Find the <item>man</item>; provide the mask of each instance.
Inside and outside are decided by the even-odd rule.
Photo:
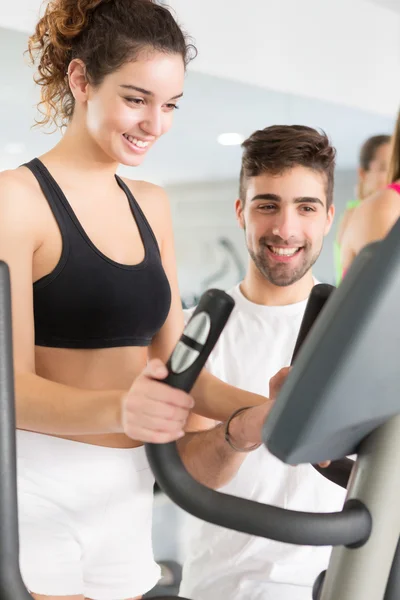
[[[308,297],[315,282],[311,269],[318,257],[334,216],[333,189],[335,153],[326,136],[308,127],[296,126],[274,126],[256,132],[245,141],[240,180],[240,197],[236,202],[237,220],[244,231],[249,258],[245,279],[229,292],[237,304],[207,364],[208,370],[226,382],[273,398],[282,382],[282,373],[275,377],[269,390],[269,379],[282,368],[289,365]],[[290,509],[323,512],[342,510],[345,492],[325,479],[310,465],[290,466],[283,464],[260,445],[261,427],[271,407],[271,402],[240,412],[229,422],[229,444],[224,438],[224,425],[193,416],[191,430],[207,429],[186,435],[179,443],[183,460],[193,476],[207,485],[230,494]],[[318,574],[327,566],[331,549],[292,546],[228,530],[188,517],[192,536],[184,568],[181,596],[200,600],[311,600],[312,586]]]

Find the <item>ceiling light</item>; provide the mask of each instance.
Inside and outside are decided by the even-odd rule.
[[[5,153],[13,155],[22,154],[26,149],[25,145],[22,143],[9,143],[5,145],[4,150]]]
[[[217,140],[221,145],[228,146],[239,145],[245,140],[244,136],[238,133],[223,133],[218,136]]]

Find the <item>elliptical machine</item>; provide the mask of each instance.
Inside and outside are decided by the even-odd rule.
[[[192,479],[183,466],[174,443],[161,446],[147,445],[147,455],[160,486],[179,506],[201,519],[235,530],[287,543],[306,545],[332,545],[333,549],[328,569],[318,577],[313,590],[313,600],[398,600],[400,596],[400,472],[397,465],[400,454],[400,370],[395,357],[400,346],[400,328],[397,323],[400,294],[400,219],[385,240],[368,246],[356,259],[340,287],[322,301],[315,298],[321,292],[316,287],[310,298],[304,320],[312,324],[316,316],[315,305],[323,309],[299,352],[289,376],[264,426],[263,439],[269,451],[288,464],[335,462],[322,474],[342,485],[348,484],[348,493],[342,512],[321,514],[290,511],[227,495],[208,489]],[[170,360],[169,366],[177,386],[191,390],[189,369],[197,377],[193,365],[187,363],[180,372],[187,375],[180,380]],[[345,457],[357,453],[357,459],[350,475],[349,464]],[[203,310],[199,305],[194,317]],[[310,328],[306,325],[300,335]],[[175,366],[180,364],[175,355]]]
[[[263,438],[268,450],[288,464],[317,463],[327,460],[339,460],[348,455],[357,453],[357,460],[351,474],[346,502],[341,513],[319,514],[290,511],[226,495],[207,488],[192,479],[183,466],[175,444],[146,445],[146,451],[159,485],[181,507],[199,518],[239,531],[293,544],[334,546],[328,570],[317,579],[313,594],[314,600],[397,600],[400,596],[400,472],[396,465],[400,453],[400,372],[395,359],[400,340],[400,330],[396,322],[400,292],[400,220],[384,241],[366,248],[357,258],[340,288],[331,295],[296,359],[292,370],[264,426]],[[0,468],[2,482],[0,488],[0,600],[27,600],[31,598],[23,583],[19,568],[16,474],[15,426],[9,273],[5,264],[0,262]],[[166,382],[190,391],[233,307],[233,300],[222,292],[212,291],[205,294],[168,362],[170,373]]]

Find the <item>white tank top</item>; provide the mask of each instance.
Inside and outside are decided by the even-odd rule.
[[[190,536],[187,542],[182,585],[179,595],[195,600],[311,600],[311,589],[319,573],[327,567],[331,548],[317,548],[289,545],[236,532],[206,523],[188,515],[185,526]],[[240,388],[269,396],[269,380],[281,368],[289,365],[307,301],[285,306],[271,306],[257,305],[248,301],[237,286],[229,292],[236,302],[233,312],[207,364],[208,370],[221,379]],[[284,464],[268,452],[264,446],[247,456],[234,479],[220,490],[226,493],[290,509],[320,512],[338,511],[342,509],[346,492],[324,478],[310,464],[293,467]]]

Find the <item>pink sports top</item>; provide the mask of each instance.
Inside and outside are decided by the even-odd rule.
[[[388,189],[391,189],[395,191],[400,194],[400,184],[398,183],[393,183],[388,186]]]

